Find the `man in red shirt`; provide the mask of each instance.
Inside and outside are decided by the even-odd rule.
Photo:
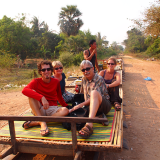
[[[38,71],[41,76],[41,78],[37,78],[32,80],[22,91],[22,93],[28,97],[29,97],[29,103],[32,110],[35,116],[64,116],[68,115],[69,112],[67,108],[66,107],[67,105],[62,97],[60,84],[59,80],[55,78],[51,78],[52,73],[53,71],[53,67],[51,62],[46,60],[42,61],[38,64]],[[38,125],[42,126],[40,132],[42,136],[45,136],[49,134],[49,130],[47,126],[46,122],[40,122],[26,121],[23,125],[23,126],[25,129]],[[57,99],[59,102],[63,107],[58,107],[57,104]]]

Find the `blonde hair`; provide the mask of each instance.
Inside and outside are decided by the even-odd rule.
[[[117,63],[116,59],[113,57],[111,57],[107,60],[109,61],[110,60],[114,61],[115,66]]]
[[[53,61],[52,64],[53,67],[58,66],[59,66],[63,67],[62,63],[59,61]]]

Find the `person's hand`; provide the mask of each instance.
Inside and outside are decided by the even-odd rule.
[[[109,84],[106,84],[107,90],[109,88]]]
[[[69,113],[73,112],[73,108],[71,109],[69,109]]]
[[[69,114],[70,113],[78,109],[83,107],[83,105],[81,104],[79,104],[73,107],[73,108],[69,110]]]
[[[96,49],[94,49],[92,53],[95,54],[96,53]]]
[[[49,104],[46,98],[43,96],[41,99],[43,106],[43,107],[46,111],[49,107]]]

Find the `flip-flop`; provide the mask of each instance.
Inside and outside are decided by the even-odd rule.
[[[46,136],[50,134],[49,130],[47,126],[45,130],[40,130],[40,133],[42,136]],[[45,134],[42,134],[42,132],[45,132]],[[45,131],[47,131],[48,129],[48,132]]]
[[[24,129],[32,128],[33,126],[28,125],[33,121],[25,121],[22,126]],[[25,123],[28,128],[23,127],[25,126]]]

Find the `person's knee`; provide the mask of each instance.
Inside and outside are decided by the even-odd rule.
[[[101,103],[102,100],[102,97],[100,93],[96,90],[92,90],[94,91],[91,91],[91,94],[90,99],[94,100],[98,99]]]
[[[33,98],[28,97],[29,103],[39,103],[39,101]]]
[[[62,111],[63,115],[65,116],[69,114],[69,112],[68,108],[64,107],[63,106]]]
[[[40,108],[40,102],[33,98],[28,98],[29,100],[29,104],[32,109],[35,108]]]
[[[96,90],[92,90],[91,92],[91,96],[99,96],[101,94]]]

